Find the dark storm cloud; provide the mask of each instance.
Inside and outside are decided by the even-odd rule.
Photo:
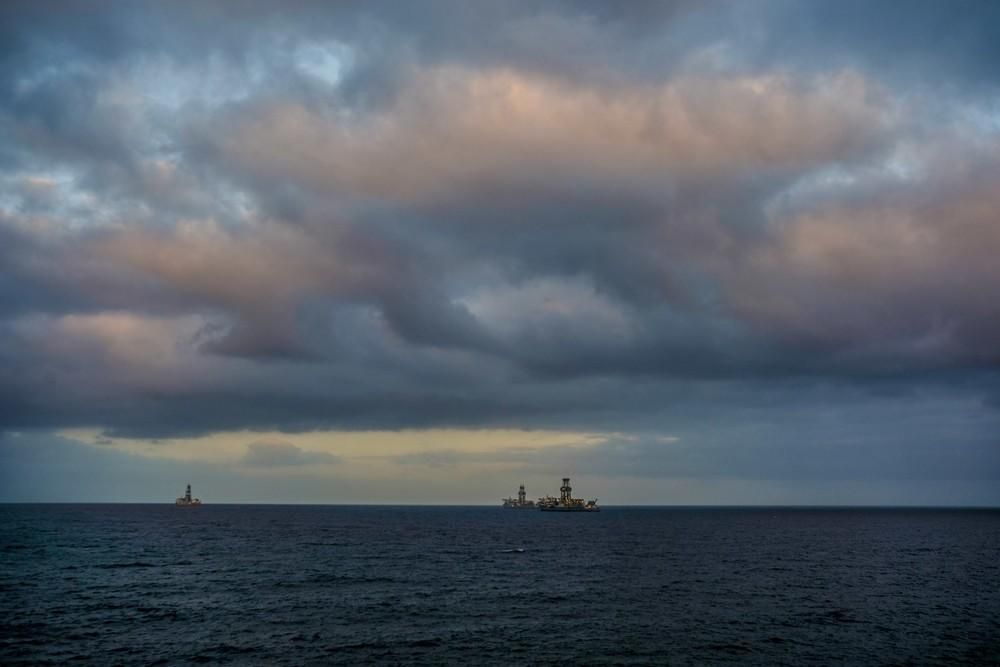
[[[910,385],[995,406],[998,341],[1000,141],[995,110],[996,10],[992,3],[570,3],[168,3],[5,3],[0,13],[0,274],[0,427],[96,426],[121,435],[164,435],[229,429],[398,428],[413,426],[510,426],[666,429],[702,413],[700,401],[738,411],[771,395],[765,414]],[[872,458],[854,432],[816,451],[814,462],[779,473],[800,478],[837,468],[835,451],[845,452],[845,475],[856,478],[867,459],[879,474],[922,475],[944,450],[918,443],[918,473],[897,462],[910,433],[879,430],[891,445]],[[795,461],[793,438],[757,434],[739,459],[712,442],[681,451],[690,475],[710,475],[727,460],[751,476],[753,459]],[[590,464],[634,475],[656,468],[660,449],[640,443]],[[956,447],[954,458],[995,470],[983,424]]]

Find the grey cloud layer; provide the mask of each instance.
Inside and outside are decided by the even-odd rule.
[[[243,459],[243,463],[250,466],[269,467],[296,466],[338,463],[339,457],[326,452],[309,452],[289,443],[279,442],[255,442],[247,445],[246,453]]]
[[[997,62],[994,5],[961,2],[944,18],[938,2],[906,6],[809,3],[489,3],[474,11],[465,3],[297,4],[276,12],[268,3],[108,4],[96,10],[38,3],[4,5],[0,74],[0,209],[0,427],[94,425],[127,434],[195,433],[221,429],[510,425],[667,428],[700,409],[686,395],[741,410],[765,389],[775,392],[772,416],[783,406],[909,386],[959,395],[994,410],[1000,354],[1000,138],[995,113],[998,89],[979,62]],[[883,36],[844,28],[890,24],[896,62],[887,66]],[[272,447],[248,451],[248,459],[289,454]]]

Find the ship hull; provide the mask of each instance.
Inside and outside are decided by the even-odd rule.
[[[544,507],[538,508],[544,512],[598,512],[601,510],[596,507],[561,507],[558,506],[554,507]]]

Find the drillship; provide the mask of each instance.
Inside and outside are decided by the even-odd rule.
[[[537,506],[541,511],[576,512],[596,512],[601,510],[597,505],[597,499],[586,501],[582,499],[572,497],[572,489],[570,485],[570,478],[563,478],[560,490],[561,494],[559,498],[549,496],[539,499]]]
[[[535,509],[536,507],[534,501],[526,500],[526,494],[524,484],[519,485],[518,496],[516,500],[510,497],[503,499],[503,507],[507,509]]]
[[[176,498],[175,505],[181,507],[196,507],[202,504],[200,499],[191,497],[191,485],[187,484],[185,496]]]
[[[597,504],[597,499],[587,501],[572,497],[572,489],[570,485],[570,478],[563,478],[560,497],[547,496],[539,499],[535,502],[526,499],[525,487],[522,483],[519,488],[518,495],[516,499],[510,497],[503,499],[503,509],[537,509],[543,511],[576,512],[596,512],[601,511]]]

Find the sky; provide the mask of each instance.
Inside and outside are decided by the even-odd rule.
[[[1000,478],[1000,2],[770,0],[517,2],[9,2],[0,8],[0,501],[171,502],[189,481],[204,502],[494,504],[526,483],[529,498],[556,492],[562,476],[572,476],[575,495],[615,504],[999,505]]]

